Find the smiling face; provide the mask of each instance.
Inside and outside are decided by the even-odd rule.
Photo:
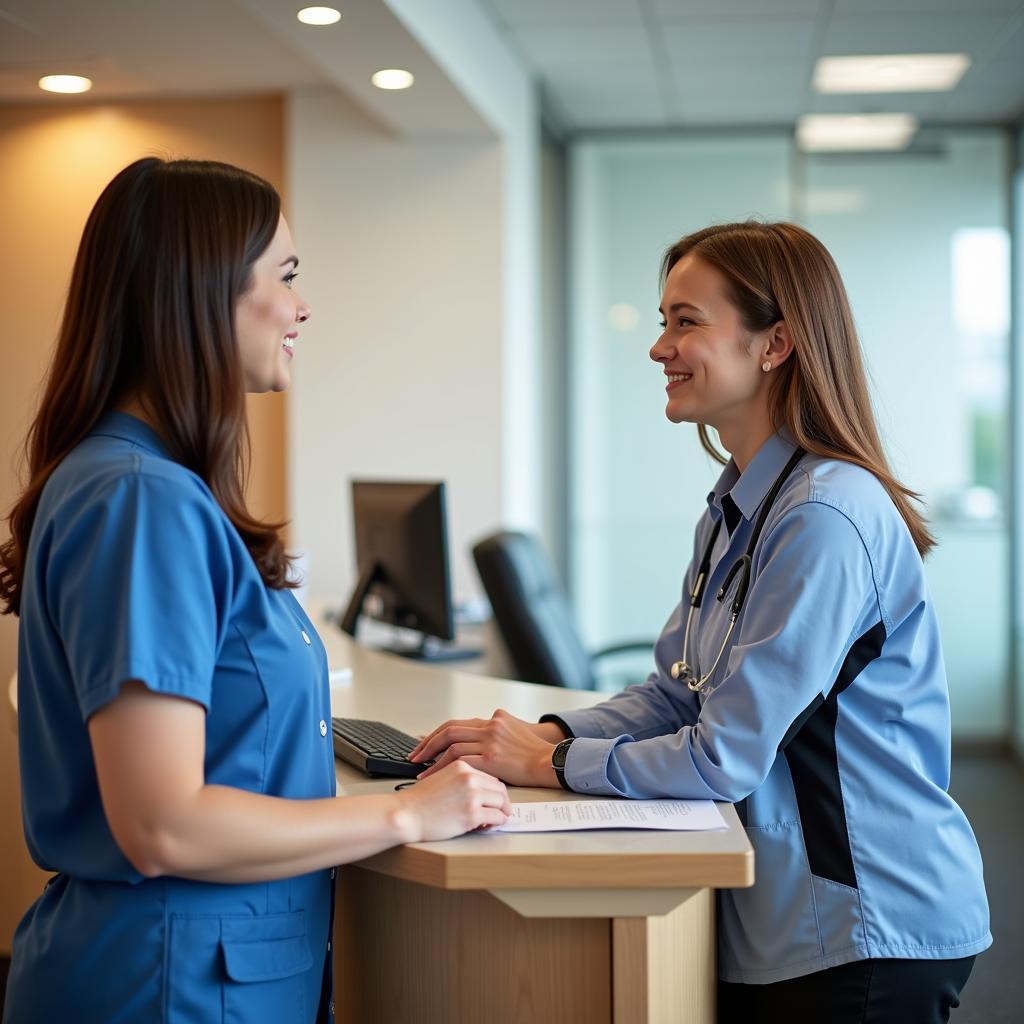
[[[290,382],[290,363],[293,357],[293,346],[298,336],[298,325],[308,319],[311,311],[293,288],[298,262],[287,223],[281,216],[272,242],[252,267],[252,287],[239,299],[235,313],[235,329],[247,392],[285,391]]]
[[[779,351],[776,335],[781,324],[762,334],[752,334],[742,323],[740,312],[727,297],[725,277],[691,252],[678,261],[667,274],[662,302],[663,332],[650,350],[650,358],[661,365],[666,376],[666,417],[673,422],[703,423],[716,428],[728,448],[730,439],[760,429],[767,415],[767,385],[771,374],[761,368],[766,360],[776,367],[789,353]]]

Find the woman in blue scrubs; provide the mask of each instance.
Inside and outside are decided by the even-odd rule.
[[[702,444],[725,466],[698,524],[681,599],[655,647],[655,670],[647,681],[591,709],[565,712],[530,725],[500,711],[491,719],[445,723],[411,755],[439,760],[421,779],[460,759],[515,784],[550,786],[604,796],[700,798],[734,802],[756,855],[755,886],[719,893],[719,1020],[899,1024],[947,1021],[978,954],[992,943],[980,855],[970,824],[948,793],[950,761],[949,701],[936,618],[921,562],[934,543],[909,491],[892,476],[878,437],[851,312],[838,269],[821,243],[797,225],[750,223],[715,226],[683,238],[667,252],[663,265],[662,333],[649,354],[664,376],[668,419],[698,424]],[[713,444],[707,428],[715,427],[729,460]]]
[[[45,393],[28,438],[29,483],[10,515],[11,538],[0,550],[0,595],[6,611],[19,614],[19,739],[25,835],[35,862],[56,874],[17,927],[3,1020],[9,1022],[327,1022],[333,1018],[330,945],[334,868],[402,842],[445,838],[507,819],[508,797],[499,780],[466,766],[398,794],[335,799],[327,662],[316,630],[295,599],[278,525],[258,521],[246,510],[241,471],[246,455],[245,393],[284,391],[309,307],[293,288],[298,262],[276,191],[261,178],[222,163],[149,159],[129,165],[107,186],[88,219],[75,263],[63,322]]]

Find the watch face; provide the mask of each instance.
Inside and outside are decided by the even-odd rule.
[[[564,768],[567,756],[568,750],[574,738],[569,738],[558,743],[555,747],[552,754],[552,766],[557,769]]]

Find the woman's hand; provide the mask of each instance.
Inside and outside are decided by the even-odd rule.
[[[512,785],[558,788],[558,782],[551,764],[552,749],[561,736],[561,729],[550,723],[536,725],[519,719],[499,708],[489,720],[479,719],[448,721],[422,740],[409,756],[411,761],[425,761],[437,756],[437,761],[418,778],[425,779],[440,771],[453,762],[463,761]]]
[[[399,792],[397,796],[404,813],[407,841],[416,842],[448,839],[476,829],[504,824],[511,812],[511,806],[505,785],[499,780],[459,760],[442,770],[430,773],[434,776],[429,779],[422,776],[416,784]]]

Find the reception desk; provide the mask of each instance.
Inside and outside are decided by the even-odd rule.
[[[591,1022],[713,1022],[715,1018],[715,888],[751,886],[754,876],[753,853],[732,805],[720,805],[729,829],[724,831],[685,833],[601,831],[534,835],[476,834],[438,843],[408,844],[340,869],[334,939],[336,1016],[340,1024],[523,1024]],[[321,628],[332,668],[351,668],[351,676],[332,683],[332,714],[382,720],[417,735],[452,717],[487,717],[499,706],[531,721],[548,711],[591,705],[599,695],[494,679],[379,654],[357,645],[328,624]],[[371,780],[337,761],[339,796],[391,791],[396,780]],[[511,789],[513,801],[583,799],[558,790]]]

